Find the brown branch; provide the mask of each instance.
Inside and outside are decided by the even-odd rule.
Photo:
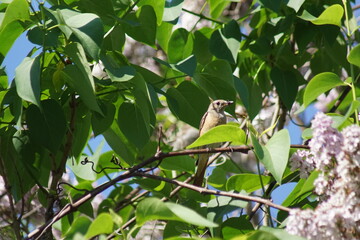
[[[126,171],[122,174],[111,180],[103,184],[83,195],[78,199],[71,204],[68,204],[61,210],[50,220],[30,233],[26,239],[36,239],[42,235],[44,231],[50,227],[57,221],[78,209],[82,205],[98,194],[104,191],[110,187],[118,182],[134,176],[136,176],[136,172],[142,168],[154,162],[170,157],[180,156],[194,154],[222,153],[229,152],[241,152],[246,153],[252,149],[252,147],[246,146],[239,146],[237,147],[216,148],[212,149],[201,149],[187,150],[175,152],[170,152],[166,153],[160,152],[151,157],[137,165]],[[309,147],[305,145],[291,145],[292,148],[304,148],[308,149]],[[271,201],[263,203],[266,204]],[[182,182],[176,181],[180,183]],[[187,186],[191,184],[187,184]]]
[[[360,9],[360,5],[356,5],[352,7],[353,12],[354,11]]]
[[[257,211],[263,204],[258,202],[251,211],[249,215],[248,216],[248,220],[250,221],[256,213]],[[270,194],[273,189],[276,185],[276,181],[270,183],[270,184],[263,195],[263,198],[267,198]]]
[[[107,237],[107,239],[111,239],[115,237],[121,230],[125,229],[135,222],[136,218],[134,217],[133,217]],[[167,201],[178,193],[183,187],[181,186],[177,186],[175,189],[170,192],[169,197],[164,197],[160,200],[165,202]],[[207,166],[211,165],[221,154],[222,153],[217,153],[211,156],[207,164]],[[189,176],[184,182],[187,183],[191,182],[194,178],[194,175]],[[226,143],[222,145],[222,148],[228,147],[230,143]]]
[[[335,112],[339,106],[343,101],[349,92],[350,92],[351,88],[352,87],[347,86],[342,93],[331,109],[328,111],[331,113]]]
[[[148,190],[146,190],[140,193],[139,193],[141,190],[141,188],[139,187],[133,190],[121,201],[115,206],[114,211],[117,212],[121,209],[136,201],[140,198],[150,193],[150,191]],[[137,194],[138,193],[140,194]]]
[[[72,145],[73,139],[73,133],[75,129],[75,122],[76,106],[76,102],[75,95],[73,94],[70,101],[69,105],[71,110],[70,115],[69,129],[66,135],[66,140],[61,160],[58,166],[56,166],[55,157],[54,158],[51,173],[52,177],[49,186],[50,193],[53,192],[57,194],[58,183],[62,177],[63,173],[65,169],[66,162],[70,153]],[[54,213],[53,212],[53,206],[57,198],[54,194],[48,194],[48,200],[47,209],[45,215],[45,221],[48,221],[53,218]]]
[[[137,176],[154,179],[156,180],[163,181],[173,184],[204,194],[230,197],[250,202],[255,202],[267,205],[268,206],[284,211],[288,212],[292,209],[274,203],[268,199],[240,194],[223,191],[208,189],[179,181],[149,174],[139,172],[134,175]]]

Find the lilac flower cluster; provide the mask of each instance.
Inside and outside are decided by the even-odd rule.
[[[319,171],[319,177],[314,181],[315,188],[315,192],[320,198],[318,206],[314,209],[293,209],[289,215],[286,229],[290,234],[299,235],[311,239],[337,239],[360,239],[360,131],[360,127],[355,125],[350,126],[344,129],[340,132],[331,126],[332,122],[331,118],[323,113],[318,113],[312,123],[313,137],[309,144],[311,151],[299,150],[290,158],[292,169],[300,168],[300,177],[306,178],[313,169]]]

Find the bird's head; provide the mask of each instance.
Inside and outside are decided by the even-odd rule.
[[[223,112],[225,108],[229,105],[233,104],[233,101],[229,101],[223,100],[219,99],[221,100],[216,100],[211,103],[209,107],[209,110],[215,110],[217,112]]]

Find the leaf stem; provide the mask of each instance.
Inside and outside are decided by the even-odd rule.
[[[347,43],[348,51],[348,55],[351,51],[352,47],[352,41],[350,28],[348,12],[347,11],[347,0],[342,0],[344,6],[345,16],[345,21],[347,36],[348,40]],[[351,88],[353,101],[356,101],[357,99],[356,95],[354,69],[354,68],[353,64],[350,64],[351,83]],[[355,116],[354,116],[356,124],[359,125],[359,113],[357,109],[356,108],[354,112]]]
[[[221,24],[220,25],[224,24],[223,22],[213,19],[204,15],[200,13],[196,13],[191,11],[184,8],[182,8],[182,12],[183,11],[198,17],[201,19],[203,19],[213,22],[217,24]]]

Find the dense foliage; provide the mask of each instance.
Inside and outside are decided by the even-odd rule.
[[[46,1],[9,0],[0,2],[0,61],[2,65],[15,41],[24,34],[34,47],[16,68],[13,80],[4,65],[0,71],[0,239],[40,238],[91,239],[132,238],[173,239],[209,237],[224,239],[299,239],[303,237],[317,239],[360,239],[360,194],[358,190],[360,171],[358,112],[359,107],[357,81],[360,75],[360,39],[353,1],[339,0],[275,0],[239,1],[217,0],[195,1],[172,0],[52,0]],[[196,129],[211,100],[224,99],[236,102],[227,108],[229,123],[215,128],[198,138]],[[191,185],[198,155],[213,152],[204,188]],[[302,128],[303,145],[291,145],[290,134],[285,127],[291,120]],[[280,205],[271,201],[272,194],[288,183],[297,183],[293,190]],[[318,114],[311,127],[302,117],[312,103],[327,114]],[[220,142],[225,143],[221,148],[207,149],[200,146]]]

